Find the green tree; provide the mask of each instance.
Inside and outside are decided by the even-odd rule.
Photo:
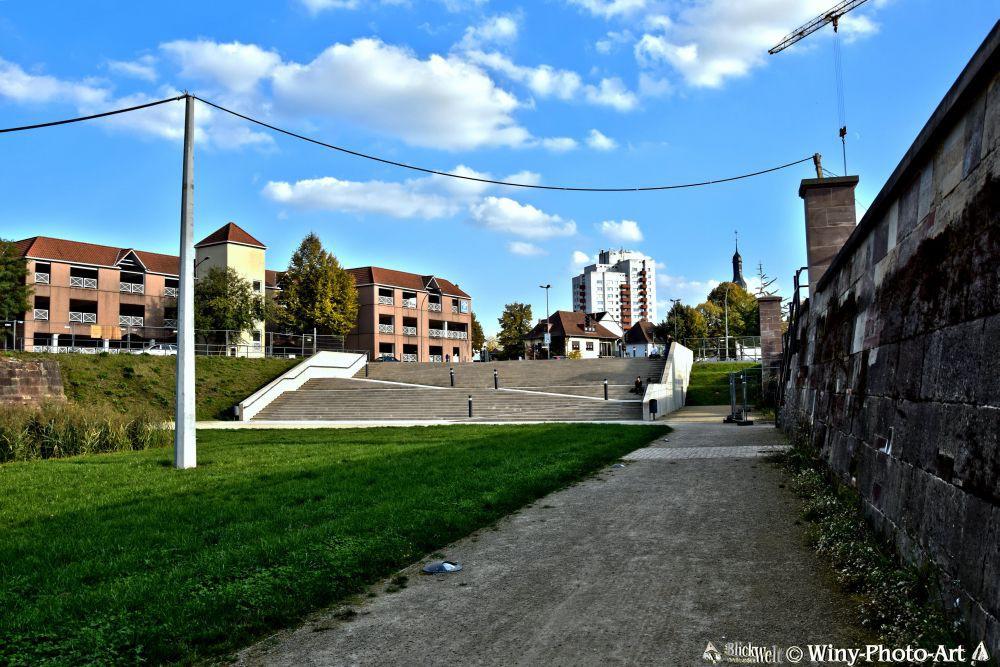
[[[655,330],[658,338],[665,341],[672,339],[682,343],[691,339],[707,337],[708,329],[704,315],[696,308],[678,303],[674,304],[664,321],[656,325]]]
[[[497,338],[497,342],[500,349],[499,357],[509,359],[518,358],[523,352],[524,339],[532,327],[532,313],[530,305],[516,302],[506,305],[502,315],[498,320],[500,328]]]
[[[204,332],[226,330],[244,333],[255,329],[258,323],[264,319],[265,311],[264,298],[253,290],[251,283],[230,267],[213,267],[195,282],[194,299],[195,328]],[[214,341],[219,335],[204,333],[203,338]]]
[[[291,259],[289,266],[280,283],[281,291],[276,300],[283,310],[283,323],[301,331],[310,331],[315,327],[320,333],[344,336],[355,326],[358,310],[358,293],[353,277],[343,269],[335,256],[323,248],[320,240],[316,234],[310,233],[303,240]]]
[[[732,282],[723,282],[717,286],[708,294],[707,301],[717,306],[722,315],[721,327],[718,332],[710,335],[725,336],[725,313],[727,300],[728,306],[729,336],[758,336],[760,331],[759,326],[759,308],[756,298],[744,289]],[[726,296],[728,290],[728,300]]]
[[[0,320],[15,320],[21,318],[30,306],[31,288],[26,283],[27,265],[12,242],[0,239]],[[4,336],[13,335],[13,330],[3,326]]]
[[[473,311],[471,321],[471,334],[472,348],[474,352],[478,352],[483,348],[485,341],[485,337],[483,329],[474,312]]]

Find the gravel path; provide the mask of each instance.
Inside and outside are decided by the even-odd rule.
[[[606,469],[593,478],[542,499],[498,524],[449,546],[443,553],[465,565],[460,573],[432,576],[418,575],[420,564],[405,570],[409,584],[398,592],[386,593],[386,582],[372,589],[378,596],[359,600],[346,615],[342,606],[316,615],[298,629],[281,633],[239,654],[240,663],[256,665],[607,665],[611,664],[708,665],[703,655],[709,640],[721,651],[727,640],[781,646],[831,642],[838,646],[862,645],[865,637],[852,625],[852,604],[837,590],[829,572],[805,546],[793,496],[783,487],[783,474],[754,453],[785,444],[773,426],[723,426],[717,409],[684,409],[670,421],[676,430],[666,438],[628,456],[625,467]]]

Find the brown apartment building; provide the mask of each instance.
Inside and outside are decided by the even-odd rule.
[[[370,350],[376,357],[388,356],[405,362],[428,361],[471,361],[473,352],[471,343],[472,311],[471,297],[451,281],[431,275],[421,275],[377,267],[367,266],[348,270],[355,279],[359,295],[359,311],[357,324],[347,337],[346,346],[350,349]]]
[[[20,337],[27,349],[94,348],[111,349],[129,344],[142,346],[150,341],[171,342],[176,341],[178,278],[179,260],[177,256],[40,236],[14,242],[27,264],[28,282],[33,289],[32,306],[24,315]],[[375,267],[348,269],[357,282],[360,306],[357,324],[346,340],[347,349],[366,350],[374,357],[388,354],[402,361],[471,360],[471,298],[449,280]],[[234,223],[228,223],[195,245],[197,274],[216,266],[232,267],[252,284],[259,293],[277,293],[281,272],[264,269],[266,246]],[[241,340],[233,341],[229,353],[244,356],[260,356],[267,353],[263,321]]]

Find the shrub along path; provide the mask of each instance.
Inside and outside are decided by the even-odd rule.
[[[666,431],[663,426],[555,425],[467,426],[297,431],[200,431],[198,469],[174,471],[167,449],[0,465],[0,665],[185,662],[231,650],[363,588],[367,584],[640,447]]]

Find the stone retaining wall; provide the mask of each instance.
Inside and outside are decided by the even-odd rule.
[[[22,360],[0,357],[0,405],[39,405],[43,403],[55,401],[61,402],[65,400],[59,365],[55,360]]]
[[[993,657],[1000,653],[1000,297],[1000,33],[996,26],[954,85],[820,281],[810,277],[810,298],[801,313],[785,379],[781,421],[785,428],[806,421],[813,441],[834,471],[862,495],[871,524],[913,563],[934,562],[944,575],[942,595],[968,620],[974,641],[985,640]]]

